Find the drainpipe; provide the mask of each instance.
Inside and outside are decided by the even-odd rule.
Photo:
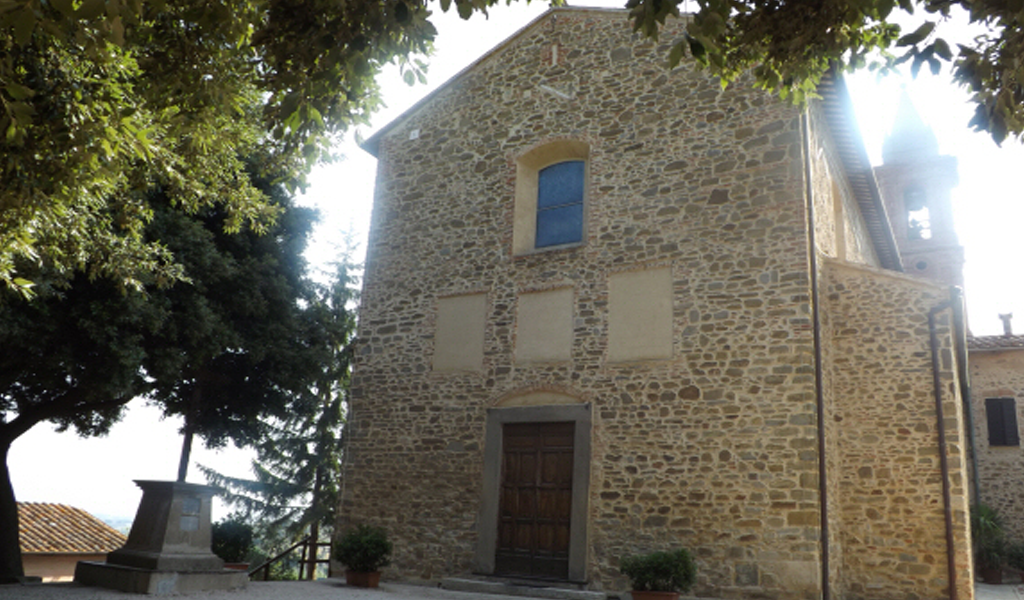
[[[815,231],[815,222],[813,180],[810,151],[810,119],[806,108],[801,116],[802,137],[808,240],[808,254],[810,277],[815,378],[815,388],[820,516],[820,532],[822,600],[830,600],[829,533],[829,522],[827,482],[825,412],[822,350],[821,335],[821,316],[819,304],[818,264]]]
[[[974,501],[975,505],[982,504],[980,480],[978,465],[976,438],[973,417],[971,388],[968,364],[967,334],[965,314],[965,301],[962,288],[953,285],[950,290],[950,295],[953,311],[956,359],[960,391],[963,407],[966,431],[969,444]]]
[[[955,552],[948,459],[941,386],[939,352],[939,344],[936,328],[936,315],[940,312],[955,306],[955,302],[951,300],[939,304],[931,309],[928,314],[932,373],[938,431],[938,446],[942,484],[944,515],[946,535],[949,596],[950,600],[957,600]]]

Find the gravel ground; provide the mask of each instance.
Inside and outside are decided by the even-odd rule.
[[[368,590],[348,587],[340,579],[324,579],[311,582],[250,582],[245,590],[190,593],[170,597],[184,597],[204,600],[410,600],[524,600],[516,597],[458,592],[432,587],[385,583],[378,590]],[[39,584],[26,586],[14,585],[0,585],[0,600],[126,600],[143,597],[139,595],[72,584]],[[987,585],[978,583],[976,587],[976,600],[1024,600],[1024,585]]]
[[[252,581],[244,590],[200,592],[162,597],[186,597],[198,600],[270,600],[287,599],[310,600],[509,600],[507,596],[458,592],[432,587],[384,583],[377,591],[348,587],[339,579],[323,579],[310,582],[272,582]],[[54,584],[16,585],[0,585],[0,600],[125,600],[144,597],[140,595],[74,584],[58,583]]]

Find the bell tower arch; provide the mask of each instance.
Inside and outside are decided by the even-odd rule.
[[[883,164],[875,169],[875,174],[897,242],[905,272],[947,285],[963,286],[964,251],[956,234],[951,201],[951,190],[958,185],[957,161],[954,156],[939,155],[937,138],[930,126],[925,123],[904,89],[893,128],[883,143]]]

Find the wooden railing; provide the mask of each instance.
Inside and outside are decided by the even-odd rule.
[[[303,548],[299,566],[299,580],[307,579],[312,580],[315,576],[316,566],[320,564],[330,564],[329,558],[319,558],[319,549],[325,547],[330,548],[331,544],[327,542],[312,541],[312,536],[307,536],[282,552],[266,561],[248,572],[250,578],[258,579],[257,574],[263,570],[263,581],[269,580],[271,566],[281,561],[298,548]]]

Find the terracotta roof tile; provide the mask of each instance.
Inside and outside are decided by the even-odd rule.
[[[989,336],[972,336],[968,337],[968,346],[969,350],[983,351],[998,350],[1024,349],[1024,335],[991,335]]]
[[[84,510],[56,503],[18,503],[20,527],[20,545],[23,553],[107,553],[124,545],[127,537]]]

